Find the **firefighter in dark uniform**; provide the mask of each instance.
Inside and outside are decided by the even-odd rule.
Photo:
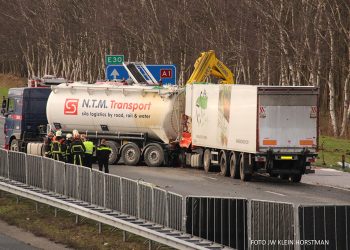
[[[99,167],[99,170],[102,171],[104,166],[105,173],[109,173],[108,165],[109,157],[109,156],[111,152],[111,148],[106,145],[106,140],[102,138],[101,143],[97,148],[96,153],[96,155]]]
[[[73,159],[73,164],[83,166],[83,160],[85,152],[85,150],[86,150],[84,145],[80,138],[80,135],[75,133],[74,138],[71,144],[71,152]]]
[[[57,130],[56,135],[53,139],[51,143],[51,154],[53,159],[55,160],[62,161],[64,160],[65,152],[65,147],[62,147],[63,140],[64,140],[62,137],[62,132]]]
[[[51,145],[54,135],[51,131],[44,139],[44,143],[45,157],[51,158],[52,157],[51,152]]]
[[[72,133],[71,135],[70,133],[66,135],[66,139],[64,143],[65,143],[66,151],[66,157],[65,162],[68,163],[73,163],[72,158],[71,149],[72,137]]]

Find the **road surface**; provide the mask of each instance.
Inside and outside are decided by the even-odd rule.
[[[343,204],[350,205],[350,174],[337,171],[333,171],[316,169],[316,174],[304,175],[301,183],[292,183],[288,181],[282,180],[261,175],[254,176],[251,182],[245,182],[227,177],[220,176],[219,173],[212,173],[206,174],[203,170],[187,168],[175,168],[163,167],[155,168],[144,166],[136,166],[114,165],[110,167],[110,173],[120,176],[152,183],[167,190],[184,195],[219,196],[226,197],[240,197],[242,198],[289,202],[296,204],[318,204],[322,205],[329,204]],[[337,184],[340,188],[333,188]]]

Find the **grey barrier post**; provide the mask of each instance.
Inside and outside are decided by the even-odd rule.
[[[136,192],[137,196],[137,218],[140,218],[140,193],[139,180],[137,180],[137,194]]]
[[[247,249],[251,250],[251,245],[250,243],[252,238],[251,235],[252,232],[251,227],[251,217],[252,213],[251,208],[251,201],[249,198],[247,201],[247,238],[248,244]]]
[[[154,188],[152,185],[151,190],[152,190],[151,195],[152,209],[151,213],[152,213],[151,217],[153,222],[154,220],[155,222],[155,203],[154,198],[155,200],[154,193]]]
[[[91,191],[90,196],[91,201],[90,202],[92,205],[93,201],[93,183],[92,179],[93,181],[92,174],[92,170],[90,170],[90,177],[89,175],[90,179],[90,185],[91,183],[90,188]]]
[[[28,184],[28,165],[27,154],[25,154],[25,184],[29,185]]]
[[[7,176],[9,180],[10,178],[10,173],[9,158],[9,154],[7,150]]]
[[[299,206],[301,205],[293,205],[294,219],[294,242],[296,242],[300,240],[300,226],[299,215],[298,210],[299,212]],[[300,250],[300,244],[295,244],[294,249],[296,250]]]
[[[168,192],[166,189],[165,194],[165,226],[168,227],[169,227],[169,203],[168,205],[169,201]]]
[[[54,171],[53,169],[54,175],[54,192],[57,193],[57,182],[56,184],[57,180],[57,168],[55,162],[54,163]]]
[[[103,199],[105,200],[103,200],[104,208],[106,208],[106,192],[107,194],[106,189],[106,175],[104,172],[103,177],[103,185],[104,195]]]
[[[76,165],[75,164],[77,174],[76,179],[76,197],[73,198],[81,199],[80,197],[80,193],[79,190],[80,192],[79,184],[80,186],[79,179],[79,167]]]
[[[41,163],[41,170],[42,180],[42,184],[41,188],[44,189],[44,185],[45,181],[44,183],[45,179],[44,181],[45,177],[44,172],[44,160],[43,159],[45,158],[42,158]]]
[[[120,212],[123,212],[124,206],[123,190],[123,186],[122,182],[123,184],[122,178],[123,180],[122,176],[120,179],[120,195],[121,193],[120,198]],[[124,235],[123,236],[124,238]]]

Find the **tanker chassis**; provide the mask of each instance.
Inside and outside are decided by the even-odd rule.
[[[288,87],[215,84],[187,84],[186,89],[186,116],[187,122],[180,146],[186,150],[182,158],[193,167],[204,167],[206,172],[211,171],[214,165],[219,165],[222,175],[240,178],[244,181],[249,180],[254,172],[266,172],[275,177],[279,175],[283,179],[290,179],[294,182],[299,182],[307,167],[310,163],[315,161],[318,142],[318,88],[312,87]]]

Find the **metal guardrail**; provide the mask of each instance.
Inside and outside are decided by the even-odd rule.
[[[350,206],[344,206],[340,205],[336,206],[326,205],[327,206],[321,205],[317,206],[301,205],[298,209],[299,222],[300,226],[300,240],[311,242],[313,240],[324,243],[320,246],[316,246],[316,249],[335,249],[350,250]],[[306,245],[302,245],[299,249],[309,249],[310,247]]]
[[[0,176],[51,192],[96,205],[103,208],[117,211],[171,228],[181,231],[182,225],[182,212],[183,200],[181,195],[175,194],[153,186],[149,183],[145,183],[118,176],[108,174],[92,169],[71,164],[67,164],[48,158],[10,151],[0,150]]]
[[[159,188],[151,184],[133,180],[74,165],[56,161],[49,159],[12,151],[0,150],[0,189],[24,196],[48,204],[53,204],[86,217],[90,214],[99,221],[111,225],[117,225],[131,232],[146,232],[141,235],[178,248],[203,248],[220,249],[226,246],[238,249],[309,249],[308,245],[299,244],[307,241],[314,240],[328,241],[327,245],[312,245],[312,249],[341,249],[350,250],[350,206],[293,206],[292,204],[227,197],[203,197],[189,196],[184,200],[182,196]],[[97,207],[96,213],[86,209],[93,206]],[[268,241],[282,240],[281,244],[277,241],[272,245],[268,245]],[[139,227],[140,220],[144,220],[144,230]],[[117,221],[105,216],[117,216]],[[181,230],[186,232],[193,236],[182,235]],[[105,211],[106,215],[99,214],[97,211]],[[212,241],[221,245],[213,245]],[[293,242],[285,245],[284,242]],[[136,225],[131,225],[130,220]],[[51,193],[53,198],[48,197]],[[173,232],[169,228],[177,231]]]
[[[190,196],[187,197],[186,208],[187,219],[186,226],[186,232],[199,237],[204,238],[217,243],[237,249],[248,249],[247,218],[247,199],[212,197],[200,197]]]
[[[285,246],[271,245],[267,244],[279,240],[281,240],[289,242],[294,241],[295,237],[294,232],[294,209],[293,204],[285,203],[281,203],[266,201],[252,200],[250,204],[251,214],[251,240],[257,242],[260,240],[263,240],[268,243],[264,245],[260,244],[252,244],[250,249],[280,249],[278,248],[287,249],[294,249],[294,245],[290,244],[286,244]]]

